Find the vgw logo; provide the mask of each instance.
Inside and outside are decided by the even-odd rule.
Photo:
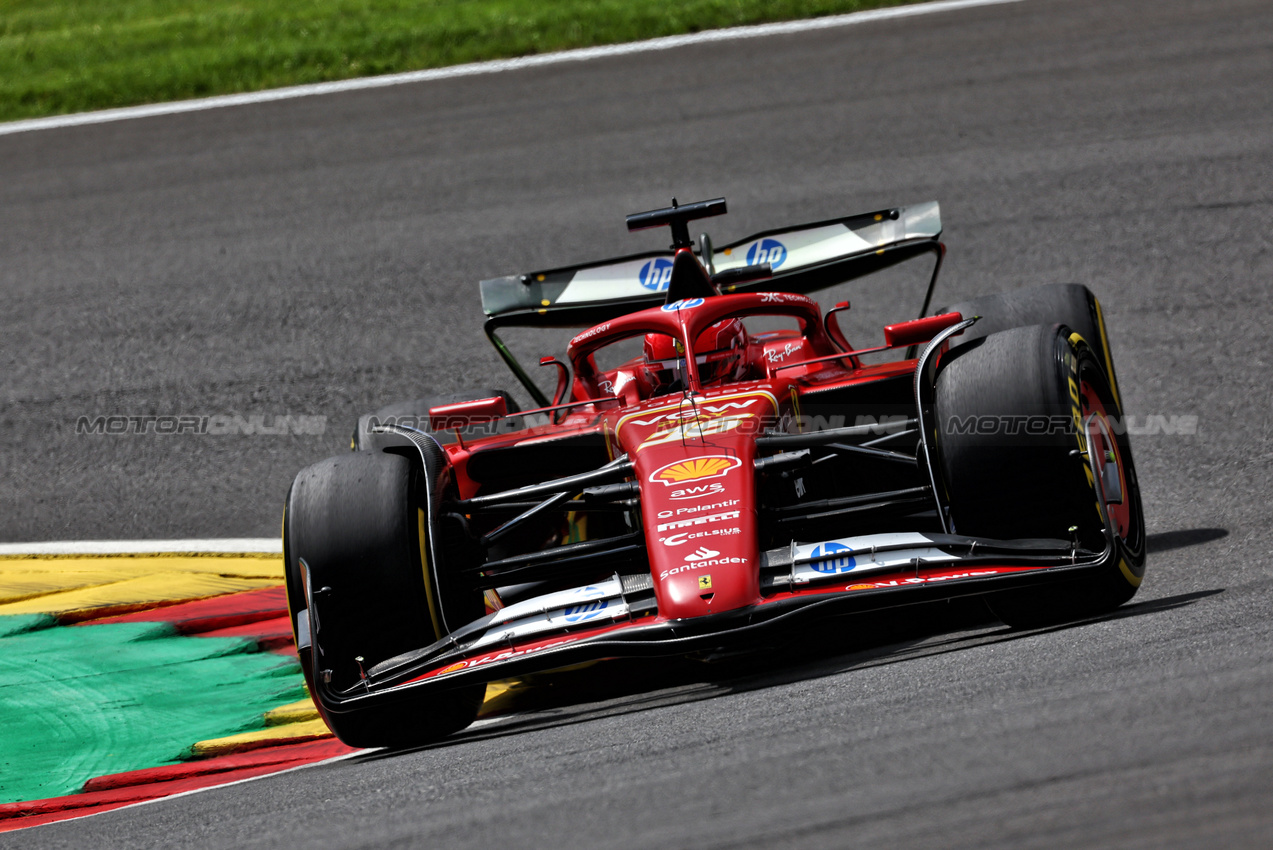
[[[769,263],[774,270],[778,269],[786,260],[788,253],[786,247],[780,242],[774,239],[766,238],[752,245],[746,256],[747,264],[751,265]]]
[[[664,291],[669,287],[673,266],[672,261],[664,258],[657,258],[645,264],[639,272],[639,282],[643,287],[652,291]]]
[[[849,554],[852,550],[847,546],[833,542],[827,542],[816,547],[811,554],[815,560],[811,565],[812,569],[820,573],[833,575],[852,571],[856,564],[855,558]]]

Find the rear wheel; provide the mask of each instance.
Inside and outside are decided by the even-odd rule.
[[[1004,330],[1025,326],[1061,323],[1080,335],[1091,347],[1109,382],[1116,400],[1120,398],[1100,304],[1088,287],[1075,283],[1053,284],[982,296],[953,304],[939,312],[959,312],[966,318],[977,316],[982,317],[976,324],[951,340],[952,349]]]
[[[323,678],[325,687],[338,692],[359,683],[363,671],[398,654],[429,645],[446,633],[447,620],[472,620],[482,615],[481,597],[456,586],[429,558],[430,514],[426,500],[436,479],[409,458],[385,452],[360,452],[332,458],[302,470],[289,493],[284,517],[284,550],[289,606],[298,639],[307,627],[315,639],[312,648],[301,653],[310,693],[317,697],[315,678]],[[330,728],[345,743],[358,747],[419,745],[443,737],[472,723],[485,689],[479,685],[423,698],[404,697],[400,701],[335,713],[314,699]],[[314,611],[310,610],[304,583],[311,582]]]
[[[1137,479],[1120,409],[1095,351],[1067,328],[1055,325],[1023,327],[997,333],[951,353],[938,374],[936,390],[939,460],[948,495],[955,533],[1006,539],[1041,538],[1067,540],[1074,536],[1085,549],[1103,550],[1107,522],[1113,530],[1117,549],[1104,572],[1069,582],[994,594],[987,600],[998,617],[1015,627],[1030,627],[1108,611],[1129,600],[1136,590],[1144,573],[1144,525]],[[1096,457],[1094,476],[1088,453]]]

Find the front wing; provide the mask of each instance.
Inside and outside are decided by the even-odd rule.
[[[1098,554],[1059,540],[1005,541],[940,534],[878,534],[769,551],[762,555],[761,574],[764,598],[755,605],[693,619],[669,620],[658,615],[649,598],[650,576],[616,576],[604,583],[557,592],[509,606],[461,629],[434,644],[385,661],[368,670],[360,683],[339,693],[317,676],[313,680],[324,710],[337,714],[377,704],[424,698],[433,693],[607,658],[674,656],[696,651],[743,647],[763,643],[773,630],[814,618],[860,613],[1075,579],[1109,570],[1118,550],[1113,540]],[[303,663],[310,664],[322,639],[319,613],[311,597],[299,649]]]

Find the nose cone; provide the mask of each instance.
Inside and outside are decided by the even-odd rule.
[[[754,561],[734,547],[724,547],[727,551],[719,551],[703,546],[692,552],[681,553],[677,560],[683,561],[678,566],[666,568],[668,576],[656,581],[656,592],[660,591],[660,611],[670,618],[684,618],[742,607],[756,602],[758,598],[758,587],[754,587],[749,575],[755,571]]]
[[[668,406],[625,417],[617,429],[620,442],[634,459],[641,493],[642,517],[659,613],[670,619],[695,617],[756,604],[760,599],[755,503],[754,439],[778,405],[767,392],[695,401],[676,399]]]
[[[659,613],[673,619],[697,616],[757,603],[759,596],[758,569],[755,528],[753,455],[749,440],[733,446],[729,455],[716,446],[695,451],[679,445],[638,454],[637,471],[642,477],[642,512]]]

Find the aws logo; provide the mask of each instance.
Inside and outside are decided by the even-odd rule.
[[[672,275],[673,265],[671,260],[664,258],[657,258],[645,264],[639,272],[639,283],[646,289],[657,292],[667,290]]]
[[[847,546],[834,542],[828,542],[815,547],[811,555],[815,560],[811,565],[812,569],[820,573],[833,575],[852,571],[856,564],[855,558],[850,554],[852,550]]]
[[[766,238],[750,246],[746,256],[746,261],[750,265],[769,263],[775,271],[787,260],[788,252],[785,246],[776,239]]]
[[[725,492],[724,484],[719,483],[713,483],[704,485],[692,486],[672,491],[669,498],[675,500],[679,500],[696,499],[708,497],[717,496]]]

